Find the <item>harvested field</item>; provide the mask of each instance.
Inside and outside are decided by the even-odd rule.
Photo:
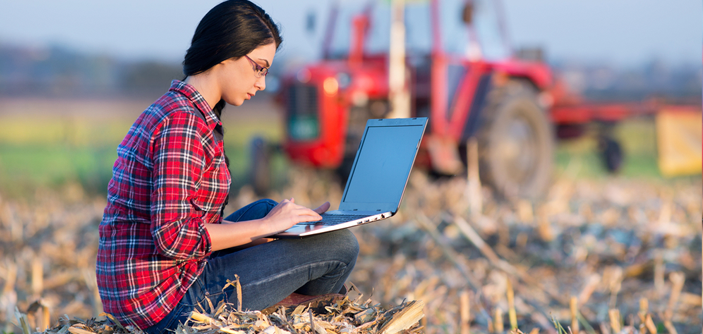
[[[488,188],[468,188],[465,178],[431,180],[421,172],[413,172],[399,215],[389,220],[352,229],[360,241],[361,253],[351,280],[370,303],[385,311],[415,300],[425,304],[420,330],[429,333],[501,333],[517,327],[523,332],[556,333],[559,327],[576,332],[611,333],[632,329],[631,333],[663,332],[700,333],[703,322],[701,315],[701,182],[699,178],[672,181],[607,178],[588,180],[557,179],[543,201],[496,201]],[[102,311],[96,292],[94,270],[98,226],[106,200],[85,195],[80,187],[70,185],[57,192],[37,192],[31,199],[15,200],[0,197],[0,283],[4,287],[0,296],[0,318],[7,332],[21,332],[13,323],[15,306],[25,314],[35,300],[32,324],[41,326],[42,304],[49,310],[52,327],[62,318],[79,318],[82,325]],[[314,206],[328,199],[335,206],[341,195],[340,187],[322,175],[301,169],[293,169],[288,188],[268,196],[276,200],[293,196],[298,203]],[[230,202],[230,211],[256,198],[245,186]],[[199,331],[195,322],[189,332],[213,332],[213,327]]]

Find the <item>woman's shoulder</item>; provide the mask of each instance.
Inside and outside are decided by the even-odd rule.
[[[169,91],[157,100],[144,111],[145,116],[152,119],[153,123],[173,123],[174,121],[177,123],[185,122],[189,124],[197,125],[200,123],[199,120],[203,121],[202,117],[199,116],[200,111],[196,108],[190,99],[180,94]],[[205,126],[204,122],[200,125]]]

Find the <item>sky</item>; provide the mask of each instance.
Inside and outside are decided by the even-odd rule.
[[[510,38],[514,46],[538,46],[544,49],[550,59],[602,62],[634,66],[656,59],[674,64],[683,63],[701,64],[703,40],[703,3],[698,0],[502,0]],[[86,52],[104,54],[131,59],[149,58],[158,60],[181,61],[198,22],[206,12],[220,1],[216,0],[124,0],[116,1],[60,0],[0,0],[0,43],[35,46],[60,45]],[[285,42],[279,54],[313,60],[319,53],[319,47],[331,0],[254,0],[281,25]],[[317,30],[313,33],[305,29],[306,18],[311,11],[317,14]]]

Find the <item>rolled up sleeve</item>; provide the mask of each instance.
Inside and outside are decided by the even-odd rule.
[[[153,161],[153,187],[151,211],[151,231],[157,251],[164,256],[178,260],[185,260],[203,258],[211,254],[211,239],[204,226],[203,217],[205,213],[198,204],[198,193],[206,161],[201,132],[198,127],[198,118],[191,113],[179,112],[164,120],[162,127],[154,133],[152,145]]]

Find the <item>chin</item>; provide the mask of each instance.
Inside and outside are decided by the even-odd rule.
[[[227,103],[232,105],[235,106],[241,106],[244,102],[244,100],[234,100],[236,101],[228,102]]]

